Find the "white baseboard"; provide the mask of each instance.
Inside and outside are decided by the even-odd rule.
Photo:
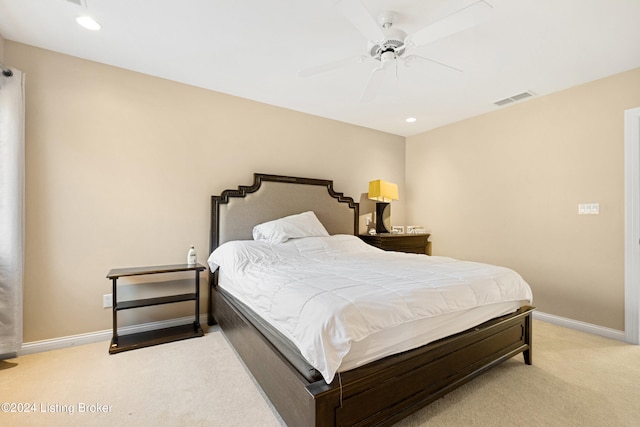
[[[72,347],[77,345],[81,345],[110,340],[113,332],[111,329],[106,330],[45,340],[24,343],[16,355],[20,356],[47,351]],[[534,311],[533,316],[535,319],[592,334],[622,341],[625,341],[625,332],[592,324],[545,313],[544,312]],[[119,328],[119,334],[125,335],[126,334],[149,331],[156,329],[177,326],[191,322],[193,317],[186,317]],[[201,315],[200,322],[203,326],[207,324],[207,315]]]
[[[625,341],[625,335],[624,331],[617,330],[596,325],[584,322],[562,317],[537,311],[533,311],[533,318],[542,321],[580,331],[596,335],[621,341]]]
[[[53,350],[66,348],[103,341],[108,341],[112,338],[113,330],[109,329],[100,331],[45,340],[24,343],[16,355],[20,356]],[[118,334],[123,335],[182,325],[193,322],[193,316],[154,322],[131,326],[121,327],[118,330]],[[207,324],[207,315],[200,315],[200,322],[203,326]]]

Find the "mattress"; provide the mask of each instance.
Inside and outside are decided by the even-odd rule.
[[[296,347],[307,361],[320,372],[327,383],[331,382],[336,372],[346,371],[386,356],[411,349],[470,328],[498,316],[512,312],[522,305],[531,303],[532,295],[529,285],[513,270],[486,264],[458,261],[451,258],[389,252],[383,251],[366,244],[354,236],[338,235],[329,237],[311,237],[291,240],[278,244],[255,241],[234,241],[223,244],[210,255],[209,264],[212,269],[220,268],[218,285],[256,313]]]

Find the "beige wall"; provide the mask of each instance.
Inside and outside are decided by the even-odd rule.
[[[623,110],[640,106],[640,68],[554,94],[537,98],[409,138],[406,143],[407,220],[411,223],[422,224],[432,232],[433,254],[505,265],[518,270],[532,286],[536,305],[540,311],[619,330],[624,330],[624,150]],[[578,215],[578,203],[600,203],[600,215]]]
[[[102,295],[111,291],[105,275],[110,268],[183,262],[189,244],[195,244],[204,263],[208,244],[209,196],[241,184],[251,184],[253,172],[260,172],[335,179],[335,189],[357,198],[367,191],[368,180],[380,178],[399,183],[401,200],[393,203],[393,224],[420,224],[431,230],[434,254],[506,265],[517,269],[533,286],[536,304],[541,311],[612,328],[623,329],[624,297],[623,270],[623,110],[640,105],[640,69],[505,108],[407,139],[119,69],[0,39],[0,59],[26,72],[27,122],[27,229],[24,342],[110,329],[110,311],[101,308]],[[188,307],[162,307],[124,316],[123,325],[187,315]],[[577,203],[600,202],[601,215],[577,216]],[[125,295],[148,294],[158,286],[123,287]],[[162,287],[171,291],[185,284],[179,281]],[[364,214],[372,205],[360,198]]]
[[[112,291],[106,275],[110,268],[120,267],[183,263],[190,243],[195,245],[202,264],[207,258],[210,196],[240,184],[251,185],[254,172],[334,179],[335,189],[358,199],[368,188],[368,180],[380,178],[399,183],[402,190],[404,182],[404,138],[229,96],[8,41],[5,45],[5,60],[26,73],[26,261],[24,292],[24,342],[110,329],[111,312],[102,308],[102,295]],[[125,312],[123,324],[189,315],[188,308],[164,306],[133,314]],[[394,218],[403,221],[403,202],[394,203]],[[123,292],[132,295],[139,291],[126,285]],[[385,162],[369,162],[370,158],[384,158]],[[179,281],[163,288],[184,286]],[[140,294],[145,295],[150,286],[144,285]]]

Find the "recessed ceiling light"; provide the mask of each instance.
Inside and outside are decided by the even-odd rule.
[[[409,123],[411,123],[416,122],[416,118],[414,117],[408,117],[410,118],[406,118],[406,122]]]
[[[101,27],[94,19],[88,16],[81,16],[76,18],[77,23],[83,27],[90,30],[96,31],[100,29]]]

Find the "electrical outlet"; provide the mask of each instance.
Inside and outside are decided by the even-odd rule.
[[[113,301],[112,294],[104,294],[103,297],[103,308],[111,308],[113,305]]]

